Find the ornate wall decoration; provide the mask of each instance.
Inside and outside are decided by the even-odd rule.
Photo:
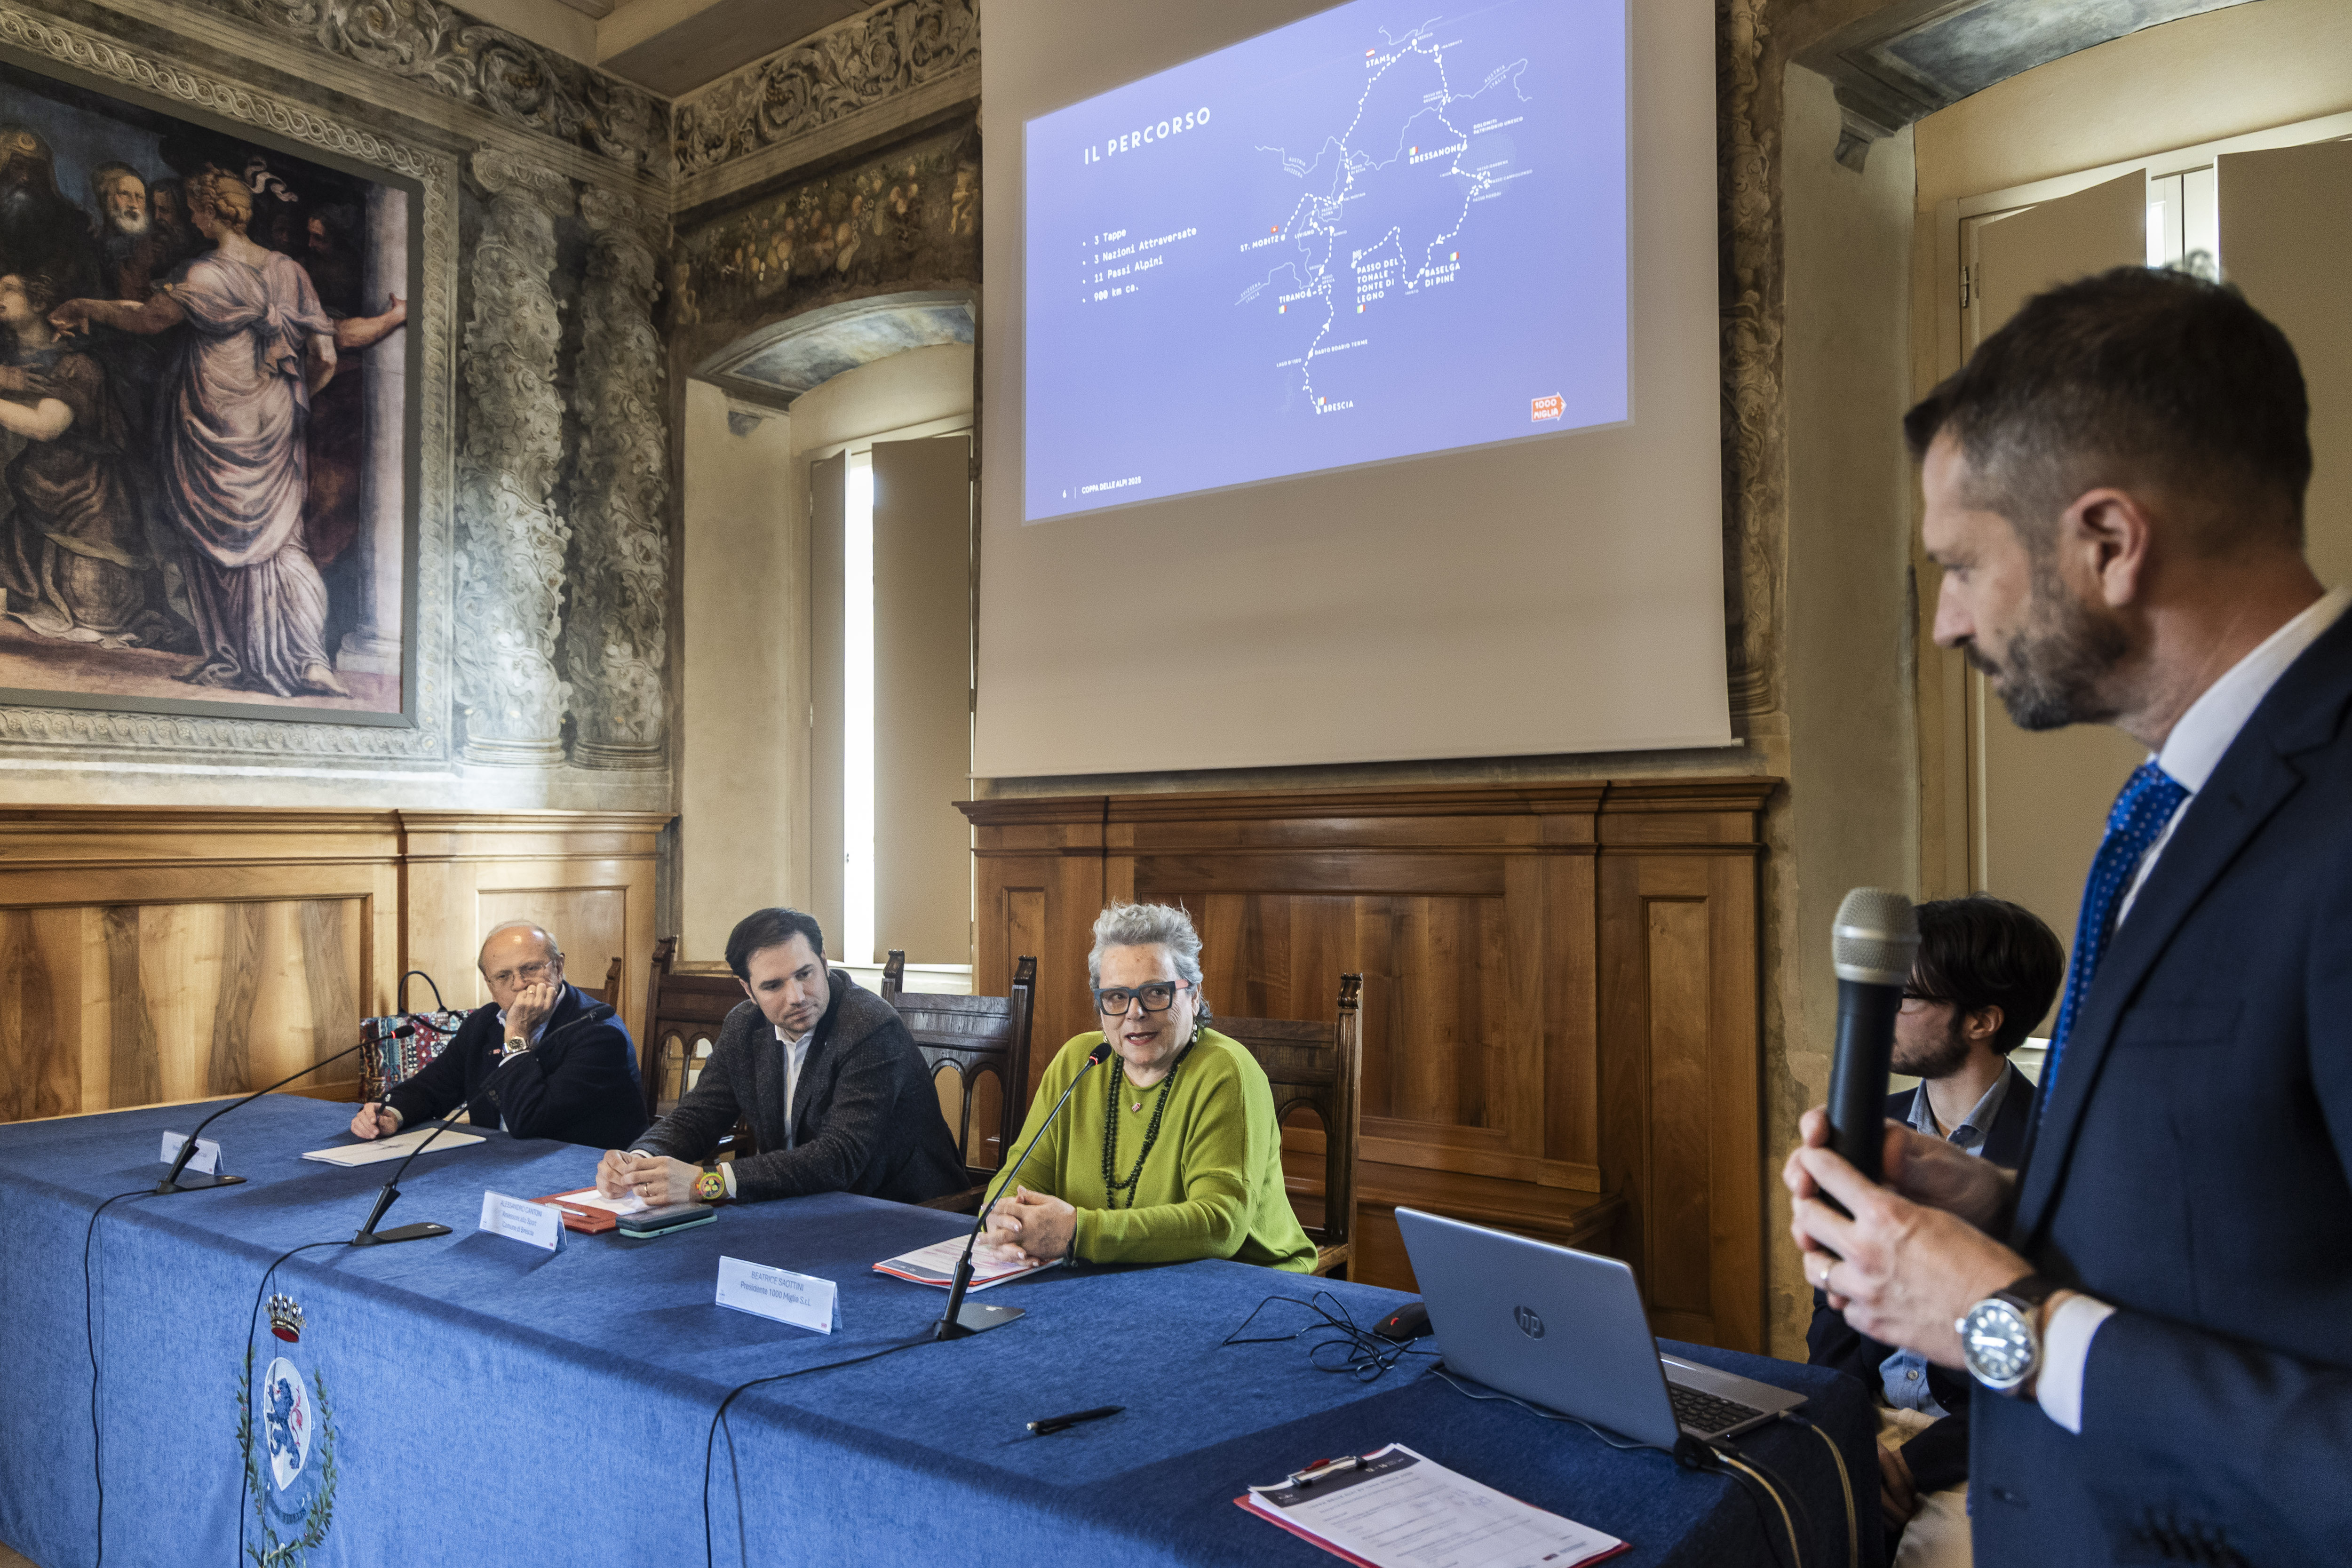
[[[457,620],[467,629],[455,653],[459,700],[468,720],[464,756],[476,762],[553,767],[564,760],[560,731],[571,689],[558,677],[555,657],[569,528],[551,502],[562,451],[562,402],[557,389],[562,321],[548,279],[556,262],[555,219],[573,210],[570,181],[486,150],[472,158],[469,172],[488,198],[488,218],[473,258],[474,314],[467,328],[464,361],[468,418],[459,471],[460,543],[457,562]]]
[[[683,175],[694,174],[806,132],[978,62],[980,44],[976,0],[900,0],[875,8],[688,95],[674,107],[674,143],[677,167]]]
[[[979,278],[979,148],[976,124],[965,121],[769,194],[709,223],[679,233],[672,252],[672,327],[690,363],[763,324],[838,301],[912,289],[973,289]]]
[[[1781,597],[1784,485],[1780,220],[1774,163],[1778,153],[1779,115],[1760,67],[1769,39],[1766,0],[1718,0],[1718,191],[1725,256],[1721,273],[1725,552],[1731,708],[1736,717],[1772,711],[1780,703],[1775,649]]]
[[[187,0],[489,111],[519,127],[555,136],[632,167],[664,175],[670,170],[667,107],[656,97],[434,0]]]
[[[447,475],[451,437],[447,394],[457,247],[455,165],[377,130],[122,45],[68,22],[0,5],[0,39],[18,50],[308,146],[324,149],[418,183],[425,249],[409,303],[411,329],[421,336],[421,452],[415,552],[417,708],[415,725],[286,723],[258,713],[251,718],[18,706],[0,707],[0,741],[15,758],[79,763],[126,755],[184,763],[262,759],[295,762],[436,764],[448,751],[447,666],[450,495]]]
[[[583,192],[580,210],[593,235],[573,406],[582,423],[574,481],[575,562],[572,607],[565,642],[576,729],[572,758],[583,768],[657,768],[666,764],[663,670],[666,652],[667,542],[663,520],[668,462],[662,390],[665,355],[651,316],[657,254],[666,247],[667,221],[599,189]]]

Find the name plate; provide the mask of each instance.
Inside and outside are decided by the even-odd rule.
[[[198,1139],[196,1150],[184,1170],[208,1175],[216,1173],[221,1151],[218,1142],[209,1139]],[[160,1161],[167,1165],[175,1159],[187,1141],[186,1135],[166,1131],[162,1136]]]
[[[554,1207],[486,1190],[478,1229],[552,1252],[562,1246],[563,1229],[561,1212]]]
[[[719,1258],[716,1304],[755,1314],[828,1335],[840,1326],[837,1288],[835,1282],[725,1256]]]

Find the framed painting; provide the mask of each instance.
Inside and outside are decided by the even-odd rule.
[[[406,327],[423,261],[419,182],[11,50],[0,55],[0,704],[407,728],[417,724],[417,334]]]

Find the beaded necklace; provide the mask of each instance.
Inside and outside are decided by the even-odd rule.
[[[1118,1196],[1124,1191],[1128,1195],[1127,1208],[1134,1207],[1134,1190],[1159,1134],[1164,1111],[1179,1071],[1201,1037],[1197,1024],[1192,1036],[1180,1053],[1164,1079],[1137,1160],[1124,1182],[1116,1177],[1116,1157],[1119,1089],[1126,1080],[1123,1061],[1117,1072],[1107,1079],[1108,1090],[1101,1171],[1107,1189],[1106,1207],[1119,1208]]]

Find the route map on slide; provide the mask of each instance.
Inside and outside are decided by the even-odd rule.
[[[1025,520],[1029,521],[1253,481],[1619,422],[1629,416],[1624,0],[1486,0],[1433,11],[1431,0],[1360,0],[1029,122],[1025,128]]]

